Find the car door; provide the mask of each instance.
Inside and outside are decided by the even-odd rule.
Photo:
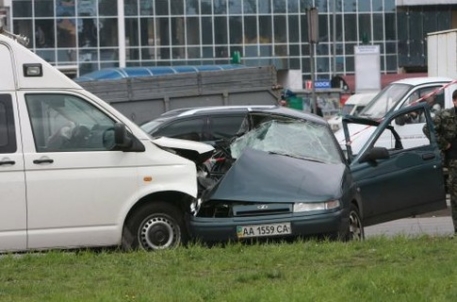
[[[22,250],[26,249],[26,202],[24,166],[19,124],[13,99],[15,96],[11,94],[0,94],[0,196],[0,251],[17,250]]]
[[[416,106],[401,109],[388,116],[377,128],[371,137],[350,164],[350,168],[357,183],[362,197],[362,216],[366,225],[392,220],[441,209],[446,207],[444,179],[442,169],[442,161],[435,137],[432,131],[433,127],[430,114],[424,103]],[[426,125],[430,129],[431,137],[422,144],[412,147],[404,146],[393,126],[394,119],[417,110],[426,116]],[[376,145],[386,131],[391,132],[396,139],[395,145],[391,149]]]
[[[22,114],[24,142],[24,160],[26,175],[28,242],[28,248],[35,249],[40,248],[61,247],[97,246],[118,244],[120,238],[119,217],[127,203],[138,191],[139,184],[137,162],[137,153],[112,150],[104,145],[103,141],[109,138],[104,130],[112,129],[116,121],[109,114],[94,103],[76,94],[64,93],[29,93],[21,92],[19,98],[24,101],[19,102]]]

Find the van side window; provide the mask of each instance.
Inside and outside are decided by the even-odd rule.
[[[16,138],[14,120],[14,116],[12,106],[12,100],[11,95],[7,94],[1,94],[0,97],[0,153],[13,153],[17,151]]]
[[[26,102],[31,122],[34,139],[37,152],[55,152],[78,151],[101,151],[108,150],[103,143],[105,131],[114,127],[115,122],[100,110],[88,102],[75,96],[58,94],[26,94]]]

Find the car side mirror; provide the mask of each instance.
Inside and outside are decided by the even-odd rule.
[[[373,148],[363,155],[359,161],[360,163],[367,162],[375,162],[376,160],[383,159],[387,159],[390,157],[389,153],[387,149],[383,147],[373,147]]]
[[[395,123],[400,126],[401,126],[405,125],[406,121],[406,119],[405,115],[401,115],[395,118]]]

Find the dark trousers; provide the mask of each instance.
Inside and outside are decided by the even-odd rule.
[[[450,159],[448,165],[448,189],[450,196],[450,201],[452,217],[454,229],[455,233],[457,233],[457,159]]]

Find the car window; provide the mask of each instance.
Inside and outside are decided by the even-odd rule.
[[[113,129],[115,122],[108,116],[93,105],[82,99],[71,95],[51,94],[28,94],[26,97],[26,102],[31,122],[35,145],[37,152],[89,151],[94,151],[109,150],[109,145],[105,140],[113,138],[105,135],[105,131],[109,129]]]
[[[415,102],[420,98],[419,93],[419,91],[416,91],[412,93],[402,105],[401,108],[412,105],[414,105],[414,101]]]
[[[380,119],[384,117],[389,110],[393,108],[395,104],[404,97],[411,88],[411,85],[402,84],[396,83],[392,83],[387,86],[378,94],[374,97],[364,109],[364,110],[360,112],[360,116],[361,116],[373,119]]]
[[[147,133],[150,134],[154,133],[160,126],[164,121],[163,119],[159,119],[157,120],[153,120],[149,122],[143,124],[139,127]]]
[[[443,86],[439,85],[439,86],[428,87],[417,90],[411,94],[408,98],[405,103],[402,104],[402,108],[409,106],[415,105],[419,102],[427,102],[428,105],[431,112],[432,118],[439,111],[443,108],[444,102],[444,91],[436,91]],[[424,114],[418,114],[414,112],[405,117],[405,123],[408,124],[425,123],[425,118]]]
[[[355,106],[356,105],[350,104],[345,104],[342,108],[341,114],[342,113],[343,115],[347,115],[351,114],[352,111]]]
[[[13,118],[12,105],[11,95],[6,94],[4,95],[0,95],[0,153],[13,153],[17,150],[16,141],[15,130]]]
[[[233,115],[231,116],[215,116],[211,117],[211,132],[207,138],[205,136],[205,140],[216,140],[230,138],[236,135],[238,132],[245,116],[243,115]]]
[[[174,121],[162,127],[155,132],[150,135],[157,137],[164,136],[174,138],[184,139],[196,141],[201,141],[205,124],[205,118],[196,118],[192,119]]]
[[[365,107],[366,106],[357,106],[353,114],[354,115],[356,115],[357,116]]]
[[[6,115],[6,111],[5,104],[1,103],[0,104],[0,148],[1,148],[7,145],[8,141],[8,137],[7,128],[8,130]]]
[[[413,143],[409,142],[413,139],[412,135],[403,135],[401,139],[401,132],[397,138],[394,134],[394,132],[386,128],[374,143],[374,147],[386,147],[389,151],[402,150],[406,150],[423,146],[431,145],[429,139],[415,139]],[[410,119],[414,117],[418,119],[422,123],[426,123],[426,115],[424,107],[416,109],[418,110],[411,111],[404,115],[403,119]],[[391,145],[387,147],[385,138],[390,136]],[[420,137],[420,134],[422,134],[422,126],[418,124],[420,133],[414,135]],[[392,120],[390,124],[391,127],[394,128],[393,124],[394,120]]]

